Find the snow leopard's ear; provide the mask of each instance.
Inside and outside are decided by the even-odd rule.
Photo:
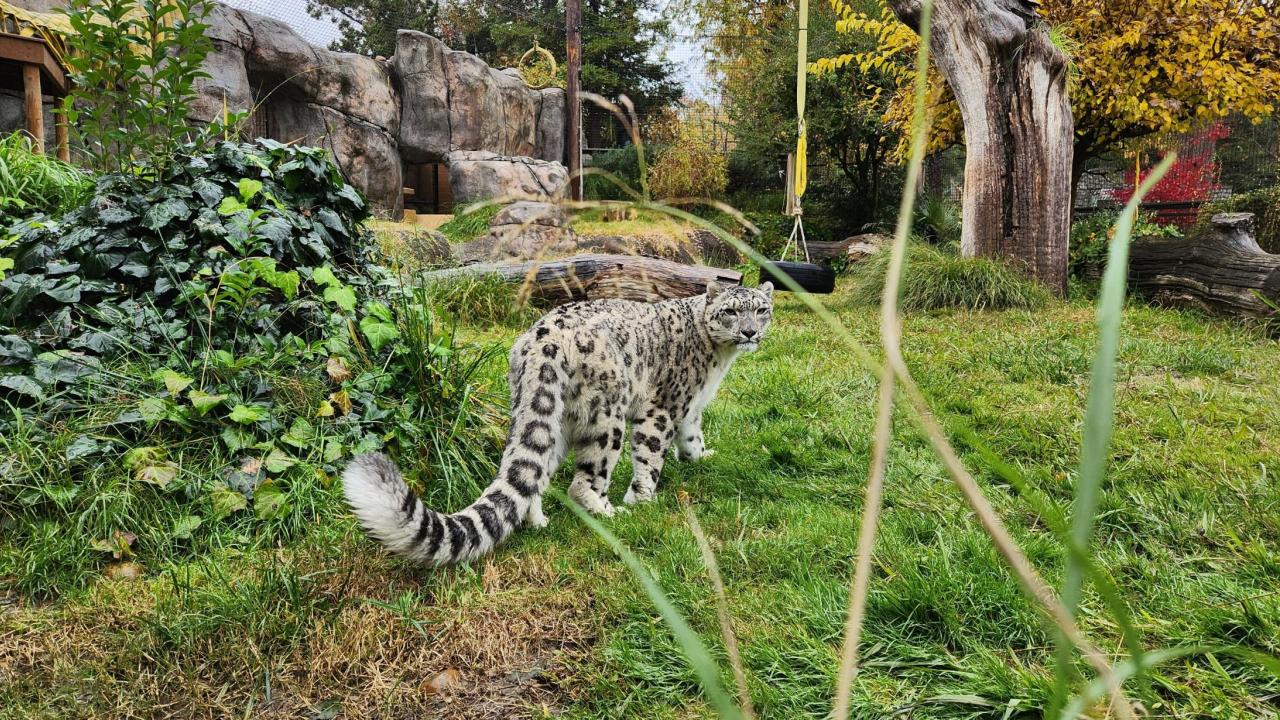
[[[758,285],[757,289],[764,294],[767,298],[772,299],[774,288],[772,282],[767,281]]]
[[[726,286],[714,280],[708,280],[706,292],[708,302],[714,301],[724,290]]]

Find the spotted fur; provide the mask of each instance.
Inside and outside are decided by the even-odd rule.
[[[366,530],[391,551],[436,566],[470,561],[485,554],[522,524],[545,526],[541,500],[551,476],[568,451],[574,453],[575,473],[568,494],[589,511],[608,517],[616,512],[607,495],[613,470],[621,452],[626,424],[630,422],[634,473],[623,502],[629,504],[653,499],[666,453],[674,441],[680,459],[695,460],[708,456],[701,429],[702,414],[732,363],[742,352],[754,350],[765,334],[772,313],[772,286],[768,282],[755,289],[711,283],[705,295],[650,304],[613,300],[569,304],[547,314],[518,339],[510,353],[511,424],[497,477],[474,503],[462,511],[446,515],[427,508],[406,485],[394,463],[378,453],[355,458],[343,473],[344,495]]]

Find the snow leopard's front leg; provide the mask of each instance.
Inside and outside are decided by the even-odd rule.
[[[633,480],[623,500],[624,504],[632,504],[649,501],[653,499],[664,462],[665,455],[676,432],[675,422],[667,411],[654,409],[645,417],[633,423],[632,446]]]
[[[691,411],[679,428],[676,440],[677,448],[677,458],[683,461],[696,461],[713,455],[715,451],[706,448],[702,428],[702,411]]]

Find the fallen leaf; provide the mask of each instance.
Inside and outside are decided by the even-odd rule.
[[[457,669],[449,668],[438,674],[429,681],[424,691],[429,694],[443,694],[455,691],[461,686],[461,674]]]
[[[117,562],[110,565],[106,568],[106,573],[109,578],[119,580],[130,580],[142,578],[144,572],[143,566],[135,562]]]
[[[130,557],[133,553],[131,548],[136,539],[136,534],[129,532],[115,531],[110,538],[95,540],[90,543],[90,548],[98,551],[111,553],[114,558],[118,560]]]
[[[135,479],[162,487],[166,486],[176,478],[180,468],[174,462],[164,462],[158,464],[146,466],[138,469],[135,473]]]
[[[341,414],[345,415],[350,413],[353,406],[349,395],[345,389],[330,394],[329,401],[340,410]]]
[[[262,458],[250,457],[244,460],[239,471],[247,475],[255,475],[261,471],[263,464]]]
[[[336,413],[333,404],[327,400],[322,400],[319,405],[316,412],[316,417],[332,417]]]
[[[351,378],[351,373],[343,359],[337,356],[331,356],[328,360],[326,366],[326,371],[331,380],[336,383],[340,383]]]

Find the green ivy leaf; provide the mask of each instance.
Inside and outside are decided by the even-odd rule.
[[[328,266],[326,265],[314,269],[311,277],[312,281],[319,285],[332,286],[341,286],[342,284],[336,277]]]
[[[263,464],[267,472],[277,474],[282,473],[297,463],[297,460],[291,457],[278,448],[273,448],[264,459]]]
[[[0,387],[6,388],[41,401],[45,397],[43,388],[37,382],[31,378],[23,375],[9,375],[0,378]]]
[[[237,188],[240,196],[244,203],[250,202],[263,189],[263,184],[261,181],[249,178],[241,178],[237,184]]]
[[[315,431],[310,422],[303,418],[297,417],[293,422],[290,428],[281,438],[282,441],[297,448],[303,448],[309,445],[315,437]]]
[[[254,492],[254,508],[256,516],[263,521],[281,516],[288,512],[287,496],[273,480],[267,480],[259,485]]]
[[[142,419],[149,424],[153,425],[165,419],[168,414],[168,409],[166,403],[162,398],[150,397],[139,402],[138,407],[138,411]]]
[[[374,352],[379,351],[383,346],[399,337],[399,332],[396,326],[388,322],[383,322],[370,315],[363,318],[360,322],[360,328]]]
[[[210,497],[214,518],[223,519],[234,513],[247,508],[247,502],[245,496],[239,492],[221,485],[214,488],[210,493]]]
[[[191,210],[187,203],[179,198],[169,198],[151,207],[147,212],[143,220],[144,227],[154,231],[159,231],[176,219],[185,218],[190,215]]]
[[[210,394],[198,389],[193,389],[188,394],[188,398],[196,411],[202,416],[208,413],[208,411],[221,404],[226,400],[227,396],[224,394]]]
[[[246,447],[252,445],[253,441],[252,435],[241,428],[236,426],[226,426],[220,435],[223,442],[226,446],[229,452],[236,453]]]
[[[108,443],[100,443],[95,439],[86,435],[80,435],[65,449],[65,457],[68,462],[74,461],[78,459],[100,453],[110,446]]]
[[[175,539],[187,539],[191,538],[194,531],[202,525],[202,517],[198,515],[184,515],[175,521],[173,528],[172,534]]]
[[[267,416],[267,410],[261,406],[238,404],[232,410],[228,419],[240,424],[245,425],[254,423],[263,419]]]
[[[355,293],[349,287],[341,286],[329,286],[324,291],[323,296],[325,300],[333,303],[343,310],[349,313],[354,311],[357,300]]]
[[[188,377],[169,369],[164,369],[155,374],[155,378],[163,382],[164,385],[170,394],[176,397],[193,382],[192,378]]]
[[[247,209],[247,206],[236,197],[232,196],[225,196],[219,205],[218,210],[219,214],[225,216],[233,215]]]

